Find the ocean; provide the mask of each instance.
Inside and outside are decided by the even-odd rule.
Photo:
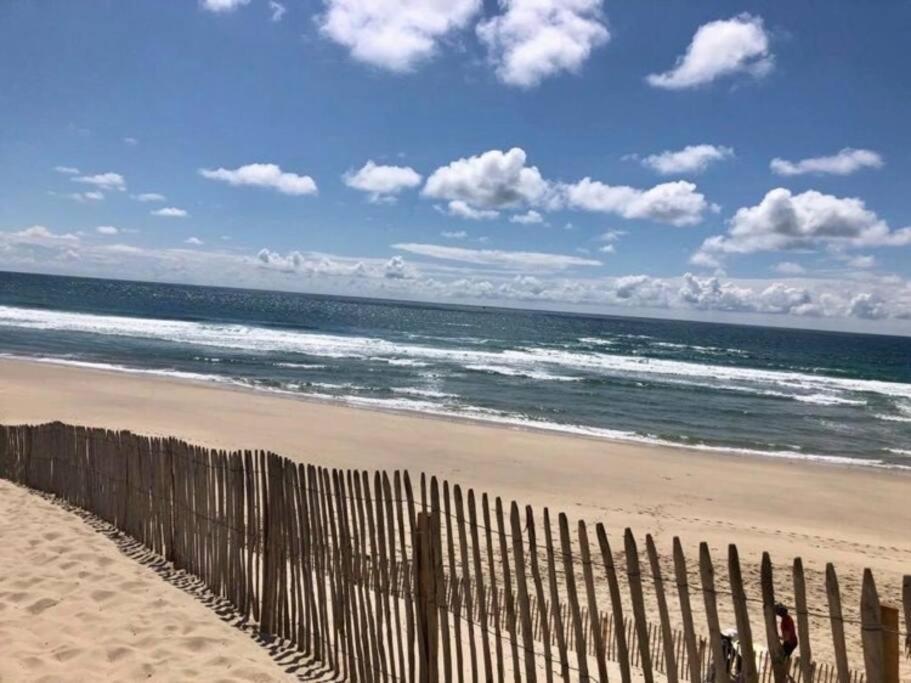
[[[608,316],[396,302],[278,292],[6,273],[0,273],[0,355],[243,386],[252,389],[371,408],[429,414],[628,441],[911,470],[911,338]]]

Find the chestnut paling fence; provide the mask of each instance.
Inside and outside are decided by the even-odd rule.
[[[898,660],[911,655],[911,576],[904,576],[900,611],[881,605],[872,573],[864,573],[860,605],[843,605],[834,566],[826,566],[827,605],[808,605],[803,563],[797,557],[792,568],[794,611],[800,639],[799,650],[787,659],[781,650],[774,611],[776,585],[770,556],[764,553],[756,581],[745,580],[736,546],[729,545],[723,589],[707,544],[700,544],[698,559],[689,565],[677,538],[668,557],[661,557],[651,536],[645,536],[643,554],[629,529],[613,548],[603,525],[570,524],[568,516],[511,505],[422,476],[415,487],[407,472],[361,472],[304,465],[265,451],[215,451],[174,439],[51,423],[34,426],[0,426],[0,477],[58,497],[93,514],[202,581],[263,632],[286,641],[339,675],[357,681],[584,681],[631,680],[880,682],[898,680]],[[719,612],[732,613],[740,645],[733,651],[722,631]],[[832,662],[814,660],[813,650],[823,642]],[[854,651],[862,651],[863,663],[848,661]],[[861,649],[848,647],[859,638]]]

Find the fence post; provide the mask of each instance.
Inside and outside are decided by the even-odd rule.
[[[899,644],[899,609],[892,605],[880,604],[884,665],[884,683],[899,683],[899,659],[900,655]]]
[[[834,650],[839,683],[850,683],[850,679],[844,633],[844,625],[839,586],[835,569],[833,563],[827,563],[826,570],[826,585]]]
[[[792,570],[797,621],[799,632],[799,647],[800,651],[799,662],[802,676],[804,683],[813,683],[813,664],[807,603],[805,581],[802,559],[799,557],[794,559]]]
[[[435,542],[433,537],[434,531],[432,514],[425,512],[417,513],[413,542],[415,589],[420,668],[419,675],[419,683],[438,683],[439,679],[437,663],[437,651],[438,633],[434,552]]]
[[[872,573],[868,567],[864,572],[861,601],[862,641],[867,680],[871,683],[885,682],[884,668],[883,633],[879,599]]]
[[[903,578],[903,600],[905,627],[906,635],[905,648],[906,656],[911,658],[911,575],[905,575]]]

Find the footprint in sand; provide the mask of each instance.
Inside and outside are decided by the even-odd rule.
[[[58,604],[59,601],[49,598],[42,598],[37,601],[26,608],[29,613],[33,615],[38,615],[50,608]]]

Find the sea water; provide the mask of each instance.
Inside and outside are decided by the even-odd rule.
[[[254,389],[372,408],[432,414],[611,439],[898,468],[911,468],[911,342],[910,338],[622,317],[396,302],[279,292],[0,273],[0,355],[236,385]]]

